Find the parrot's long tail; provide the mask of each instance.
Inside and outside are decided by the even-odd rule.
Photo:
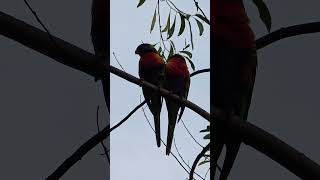
[[[167,141],[166,150],[166,155],[170,155],[171,149],[173,138],[175,126],[175,122],[174,124],[170,124],[169,122],[168,129]]]
[[[154,118],[155,131],[157,146],[160,147],[161,145],[161,140],[160,131],[161,133],[160,128],[160,113],[159,115],[155,115]]]
[[[172,112],[172,109],[168,110],[168,121],[169,119],[168,125],[167,140],[166,151],[166,155],[170,155],[172,143],[174,134],[174,130],[176,125],[177,118],[178,108],[176,108],[177,110],[173,109],[174,112]],[[169,102],[167,105],[169,105],[170,108]]]
[[[219,180],[227,180],[227,178],[231,170],[238,153],[241,143],[241,141],[240,141],[236,140],[238,141],[234,141],[231,143],[227,143],[226,146],[226,153],[224,163],[221,172]]]

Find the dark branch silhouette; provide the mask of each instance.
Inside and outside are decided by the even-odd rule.
[[[186,172],[187,173],[189,174],[189,172],[183,165],[179,160],[175,154],[171,151],[170,153],[175,159],[179,164]],[[142,109],[144,116],[148,123],[150,127],[153,131],[155,134],[155,131],[150,122],[145,112],[145,108],[142,107]],[[197,176],[203,180],[205,180],[205,178],[201,177],[198,173],[194,172]],[[164,141],[160,138],[161,141],[164,146],[166,147],[166,145]],[[190,168],[188,165],[187,166]]]
[[[256,40],[256,45],[257,49],[260,49],[264,47],[282,39],[283,39],[299,35],[307,34],[311,33],[315,33],[320,32],[320,22],[315,22],[311,23],[307,23],[298,25],[291,26],[284,28],[282,28],[264,36]]]
[[[105,155],[107,159],[109,164],[110,164],[110,159],[109,155],[108,150],[103,141],[100,142],[100,143],[104,151],[104,155]],[[99,112],[100,106],[97,106],[96,117],[96,122],[98,133],[100,132],[99,119]]]
[[[227,128],[230,129],[231,135],[237,138],[241,138],[242,142],[252,147],[277,162],[290,171],[294,174],[302,179],[320,179],[320,166],[302,153],[289,146],[289,145],[277,138],[271,134],[256,126],[246,121],[242,121],[239,116],[234,116],[230,119],[229,117],[228,119],[223,115],[222,110],[216,107],[213,107],[213,118]]]
[[[210,148],[210,143],[206,145],[203,149],[197,156],[192,166],[191,170],[189,174],[189,179],[193,179],[193,176],[196,166],[200,160],[204,155]]]
[[[110,125],[108,125],[95,135],[88,140],[82,145],[68,158],[50,175],[45,179],[48,180],[56,180],[61,178],[70,168],[86,154],[97,145],[102,141],[108,137],[109,137],[110,133],[111,132],[117,128],[127,120],[128,120],[131,115],[133,114],[141,107],[147,102],[144,101],[141,103],[135,108],[122,120],[117,124],[110,129]]]
[[[195,76],[195,75],[207,72],[210,72],[210,69],[209,68],[207,69],[198,70],[190,74],[190,77]]]
[[[40,30],[0,11],[0,34],[16,41],[32,49],[50,57],[58,62],[81,71],[95,77],[102,77],[106,72],[107,64],[102,60],[88,52],[81,49],[56,37],[52,37],[58,46],[53,45],[47,33]],[[235,118],[225,122],[235,133],[243,139],[243,142],[251,146],[279,163],[302,179],[320,179],[320,166],[305,156],[277,138],[261,129],[248,122],[242,122]],[[281,39],[305,33],[320,32],[319,23],[307,23],[309,24],[297,25],[279,30],[257,40],[257,47],[260,48],[277,41]],[[48,177],[50,179],[58,179],[74,164],[91,149],[104,139],[109,136],[110,131],[105,128],[85,143],[57,169],[53,175]],[[210,114],[205,111],[194,104],[169,93],[167,90],[160,89],[160,95],[165,96],[184,104],[191,109],[206,119],[210,121]],[[118,76],[131,82],[157,91],[159,88],[140,80],[135,77],[110,66],[110,72]],[[213,108],[215,118],[219,117],[217,108]],[[296,33],[292,31],[297,31]]]
[[[97,134],[91,138],[82,145],[69,157],[50,175],[45,179],[47,180],[55,180],[59,179],[76,163],[86,154],[98,144],[103,140],[109,136],[110,132],[110,125],[109,125]]]
[[[4,13],[0,12],[0,27],[1,25],[0,34],[1,34],[22,44],[32,49],[50,57],[58,62],[81,71],[90,75],[94,77],[100,77],[106,75],[106,67],[108,66],[105,61],[94,55],[63,40],[53,36],[54,41],[57,46],[53,44],[47,33],[37,28],[27,24],[15,18]],[[140,86],[146,87],[159,92],[162,96],[170,98],[185,105],[201,116],[205,119],[209,121],[210,119],[210,114],[195,104],[172,93],[164,89],[160,89],[152,84],[141,80],[110,65],[110,72],[120,77]]]

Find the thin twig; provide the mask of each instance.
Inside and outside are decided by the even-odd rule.
[[[199,153],[194,162],[192,166],[191,170],[189,174],[189,179],[193,179],[193,176],[196,166],[201,158],[202,158],[204,154],[208,151],[210,147],[210,143],[204,148],[203,149],[200,153]]]
[[[198,70],[190,74],[190,77],[195,76],[195,75],[207,72],[210,72],[210,68],[206,68],[208,69],[204,69]]]
[[[177,12],[178,13],[179,13],[186,15],[190,15],[182,11],[178,8],[176,7],[174,3],[170,0],[165,0],[167,4],[170,8],[171,9]],[[170,5],[169,3],[170,1]]]
[[[118,60],[114,52],[113,51],[113,55],[118,64],[123,71],[126,72]]]
[[[200,7],[198,2],[195,0],[193,0],[197,9],[197,12],[199,9],[202,14],[208,21],[209,23],[209,20],[203,11]]]
[[[145,100],[142,102],[131,111],[126,117],[117,124],[111,128],[110,132],[111,132],[115,129],[117,128],[127,120],[128,120],[131,115],[146,103],[146,100]]]
[[[210,166],[205,174],[204,178],[206,178],[209,171],[210,171]]]
[[[36,19],[37,21],[45,31],[47,34],[51,42],[56,48],[61,49],[56,42],[48,29],[41,20],[39,16],[37,15],[36,11],[34,11],[30,4],[29,4],[27,0],[24,0],[24,2],[30,11]]]
[[[102,147],[104,151],[104,153],[107,158],[109,165],[110,163],[110,158],[108,152],[108,150],[103,141],[103,140],[100,142]],[[99,119],[99,112],[100,106],[97,106],[96,117],[96,121],[98,133],[100,132]]]
[[[164,42],[165,42],[165,41],[162,34],[162,30],[161,30],[162,28],[161,23],[160,8],[160,1],[158,0],[157,3],[157,7],[156,7],[158,11],[158,22],[159,26],[160,40],[160,44],[159,44],[161,48],[161,41],[164,47],[164,51],[165,49],[168,53],[169,51],[166,46]]]
[[[189,174],[189,172],[183,165],[179,160],[174,153],[170,152],[170,153],[176,160],[183,169]],[[148,123],[151,128],[154,132],[155,134],[155,131],[150,122],[147,116],[146,115],[144,108],[142,106],[142,109],[144,116]],[[203,180],[205,180],[204,178],[199,175],[200,174],[195,173],[197,176]],[[165,142],[160,138],[161,141],[164,146],[166,146]]]
[[[142,106],[147,102],[144,101],[141,103],[135,108],[122,120],[117,124],[110,129],[110,125],[108,125],[95,135],[88,140],[82,145],[68,158],[51,174],[45,179],[48,180],[57,180],[61,178],[67,171],[85,155],[92,149],[102,141],[108,137],[109,137],[110,133],[111,132],[117,128],[127,120],[135,112]]]
[[[187,131],[188,133],[197,144],[203,148],[204,148],[194,137],[188,129],[185,124],[183,120],[181,118],[181,121],[183,125]]]
[[[188,163],[186,163],[184,159],[180,153],[176,144],[176,141],[174,136],[174,145],[177,152],[180,158],[189,169],[191,169],[191,168]]]

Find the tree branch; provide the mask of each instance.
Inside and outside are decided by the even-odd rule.
[[[58,38],[54,37],[57,46],[53,45],[49,39],[48,34],[15,18],[4,13],[0,12],[0,34],[1,34],[39,52],[52,58],[61,63],[86,73],[95,77],[100,77],[104,75],[107,67],[106,63],[90,53],[79,48]],[[320,166],[299,152],[295,150],[285,143],[268,133],[248,122],[243,122],[235,119],[226,122],[234,132],[242,138],[245,143],[253,147],[259,151],[265,154],[282,165],[295,174],[303,179],[320,179]],[[266,46],[281,39],[305,33],[320,32],[319,23],[307,23],[309,24],[298,25],[282,29],[274,32],[258,40],[257,45],[258,49]],[[57,173],[47,178],[52,179],[58,179],[74,164],[91,149],[102,140],[109,136],[110,131],[108,129],[109,125],[99,133],[90,139],[84,144],[58,168]],[[206,119],[210,121],[210,114],[205,111],[194,104],[168,92],[164,89],[160,89],[160,94],[178,101],[184,104],[189,108],[193,110]],[[154,90],[158,90],[158,88],[149,83],[140,80],[111,66],[110,67],[110,72],[127,80],[134,83]],[[218,109],[213,108],[215,117]]]
[[[312,23],[308,23],[297,25],[291,26],[284,28],[282,28],[264,36],[256,40],[256,45],[257,49],[260,49],[267,46],[268,45],[285,38],[291,37],[299,35],[307,34],[311,33],[315,33],[320,32],[320,22],[314,22]]]
[[[209,149],[210,147],[210,143],[208,143],[204,149],[203,147],[203,149],[198,155],[194,161],[193,165],[192,166],[191,170],[189,174],[189,180],[192,180],[193,178],[193,176],[196,166],[200,160]]]
[[[103,141],[100,142],[100,143],[104,151],[104,155],[105,155],[108,161],[108,162],[110,166],[110,159],[109,155],[108,150]],[[96,117],[96,122],[98,133],[100,132],[99,119],[99,112],[100,106],[97,106]]]
[[[109,125],[103,129],[97,134],[91,138],[82,145],[69,157],[50,175],[45,179],[47,180],[55,180],[59,179],[76,163],[86,154],[98,144],[103,140],[107,138],[110,134],[110,125]]]
[[[210,69],[208,68],[206,69],[204,69],[198,70],[190,74],[190,77],[195,76],[195,75],[207,72],[210,72]]]
[[[110,129],[110,125],[108,125],[95,135],[88,140],[82,145],[68,158],[50,175],[45,179],[47,180],[57,180],[61,178],[68,170],[86,154],[97,145],[109,136],[111,132],[117,128],[127,120],[128,120],[131,115],[133,114],[141,107],[147,102],[145,101],[141,103],[135,108],[122,120],[117,124]]]
[[[252,147],[277,162],[290,171],[294,174],[302,179],[309,179],[311,180],[320,179],[320,166],[316,163],[300,152],[291,147],[287,144],[274,136],[273,135],[254,125],[249,122],[243,121],[237,116],[235,116],[230,120],[223,117],[222,112],[219,108],[213,106],[213,110],[214,118],[216,123],[221,123],[225,128],[230,129],[231,135],[235,138],[240,138],[246,144]]]
[[[152,84],[145,81],[142,81],[139,79],[112,66],[110,66],[110,72],[129,81],[133,83],[159,92],[162,96],[171,98],[171,99],[183,104],[187,107],[191,109],[198,114],[208,121],[210,121],[210,114],[201,108],[197,105],[183,98],[179,97],[179,96],[169,92],[169,91],[162,88],[160,88]]]
[[[105,75],[107,66],[105,61],[100,59],[96,56],[69,43],[63,40],[53,36],[51,37],[54,39],[55,45],[52,42],[47,33],[39,29],[25,23],[15,18],[4,13],[0,12],[0,34],[1,34],[22,44],[32,49],[50,57],[59,62],[63,64],[81,71],[90,75],[94,77],[101,77]],[[197,113],[205,119],[209,121],[210,119],[210,114],[195,104],[172,93],[164,89],[160,89],[152,84],[141,80],[135,77],[112,66],[110,66],[110,72],[116,75],[133,83],[159,92],[162,96],[170,98],[183,104]]]

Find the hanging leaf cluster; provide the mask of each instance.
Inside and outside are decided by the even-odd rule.
[[[154,44],[157,49],[159,53],[164,59],[168,59],[172,54],[178,53],[184,57],[189,63],[194,72],[195,66],[192,60],[192,50],[194,49],[193,36],[191,20],[194,21],[198,28],[199,32],[199,36],[202,36],[204,32],[204,27],[203,23],[210,25],[210,21],[207,18],[200,14],[191,15],[179,11],[175,11],[174,17],[171,9],[168,15],[164,28],[160,25],[161,38],[159,42]],[[177,51],[174,43],[172,39],[171,39],[176,32],[179,38],[185,31],[187,25],[189,29],[190,38],[189,43],[185,42],[185,46],[181,50]],[[154,29],[158,20],[159,23],[160,16],[159,11],[157,11],[158,6],[156,6],[152,17],[150,28],[150,34]],[[140,7],[146,0],[139,0],[137,7]],[[191,47],[191,50],[188,48]],[[180,20],[180,24],[178,24],[179,22]]]

